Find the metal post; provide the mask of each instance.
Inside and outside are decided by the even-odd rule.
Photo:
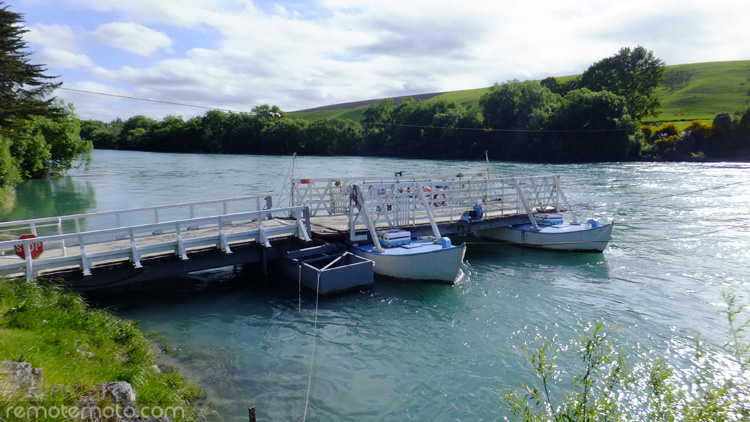
[[[247,410],[249,410],[249,422],[256,422],[256,411],[255,407],[251,407]]]
[[[535,218],[530,208],[527,200],[516,178],[514,178],[513,182],[516,189],[519,201],[521,202],[533,228],[533,230],[540,230],[538,226]]]

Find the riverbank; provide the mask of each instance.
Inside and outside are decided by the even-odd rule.
[[[78,294],[50,284],[0,279],[0,357],[1,362],[29,362],[29,373],[41,371],[42,376],[19,389],[7,371],[0,373],[0,420],[24,420],[30,410],[56,421],[55,414],[62,416],[61,410],[93,405],[104,412],[100,406],[112,406],[112,401],[102,391],[121,387],[126,381],[135,391],[132,395],[141,415],[145,417],[165,415],[176,421],[190,421],[205,420],[205,411],[201,410],[207,396],[203,391],[187,382],[177,371],[160,361],[152,343],[148,341],[133,322],[116,317],[106,310],[90,308]],[[6,363],[6,367],[17,366]]]

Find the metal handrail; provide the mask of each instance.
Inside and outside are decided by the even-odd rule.
[[[228,214],[229,204],[244,201],[256,201],[256,210],[265,209],[270,209],[272,205],[271,197],[258,195],[245,197],[210,200],[185,203],[169,204],[156,206],[126,209],[121,210],[76,214],[61,216],[12,221],[8,222],[0,222],[0,233],[5,232],[16,232],[19,230],[24,230],[27,226],[32,234],[37,235],[37,229],[41,227],[58,227],[58,234],[63,234],[62,224],[71,221],[75,223],[76,233],[80,232],[81,228],[80,221],[86,219],[109,216],[114,216],[117,224],[120,228],[123,215],[149,211],[153,211],[154,219],[155,224],[159,222],[159,211],[169,209],[184,208],[190,212],[190,218],[195,218],[195,209],[200,206],[215,204],[222,204],[223,214]],[[261,203],[265,200],[265,206]]]
[[[392,177],[382,178],[369,178],[365,177],[332,179],[295,179],[292,183],[292,205],[305,205],[309,207],[313,216],[322,215],[345,215],[349,213],[347,190],[347,185],[354,184],[364,187],[372,185],[406,184],[418,182],[432,190],[432,203],[445,204],[451,209],[451,221],[469,207],[479,203],[487,207],[489,211],[496,211],[503,215],[510,213],[520,213],[524,210],[517,197],[516,183],[528,193],[526,196],[534,207],[540,207],[548,205],[560,208],[560,200],[559,175],[488,179],[479,177],[481,173],[460,177],[426,177],[396,178]]]
[[[279,235],[294,235],[308,242],[311,238],[309,216],[309,210],[305,207],[288,207],[281,208],[195,218],[74,233],[43,236],[27,239],[0,241],[0,252],[12,249],[21,244],[25,252],[25,260],[15,256],[1,256],[12,263],[3,265],[0,260],[0,273],[5,275],[22,273],[29,279],[35,277],[40,270],[77,265],[86,276],[91,274],[92,263],[98,260],[129,259],[136,268],[141,266],[141,255],[145,253],[164,252],[171,252],[183,259],[187,259],[187,249],[196,246],[214,245],[226,253],[232,253],[229,242],[240,241],[257,241],[266,246],[270,246],[269,237]],[[30,253],[31,245],[37,242],[42,242],[48,245],[58,243],[62,245],[62,256],[50,256],[33,259]],[[283,216],[292,215],[296,223],[277,227],[264,227],[263,221],[275,215]],[[256,222],[258,227],[236,233],[229,232],[225,229],[237,221]],[[185,238],[184,233],[200,230],[216,230],[216,234]],[[102,251],[92,252],[85,248],[108,243],[111,248]],[[66,250],[71,247],[78,247],[79,253],[69,256]],[[150,238],[152,243],[142,244]],[[170,239],[163,239],[159,237],[165,235]],[[136,235],[144,233],[148,235]]]

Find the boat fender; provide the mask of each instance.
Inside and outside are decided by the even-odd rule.
[[[588,225],[592,228],[599,228],[600,226],[600,224],[598,220],[594,219],[589,219],[587,222]]]
[[[442,247],[444,249],[450,248],[452,245],[450,238],[446,237],[441,237],[442,238],[438,239],[438,242]]]

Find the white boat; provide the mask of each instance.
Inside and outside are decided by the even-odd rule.
[[[361,257],[371,260],[375,263],[374,270],[376,274],[402,279],[438,281],[453,284],[460,274],[466,247],[462,244],[458,246],[452,244],[449,238],[441,236],[432,214],[432,205],[426,194],[427,190],[418,182],[402,184],[381,184],[359,185],[353,184],[348,187],[350,242],[349,251]],[[397,222],[414,224],[419,217],[431,226],[434,235],[430,238],[412,239],[412,233],[398,228]],[[356,235],[357,221],[363,224],[368,234]],[[376,229],[377,224],[386,225],[389,227]]]
[[[529,223],[507,227],[482,230],[479,235],[486,238],[523,246],[552,250],[565,251],[598,252],[603,252],[612,238],[613,223],[601,225],[597,220],[591,219],[584,224],[575,224],[564,222],[559,214],[548,214],[544,215],[535,215],[536,225]]]
[[[436,281],[453,284],[460,275],[466,247],[464,243],[458,246],[451,244],[450,239],[445,237],[435,241],[431,239],[402,241],[390,247],[382,247],[378,250],[374,243],[356,244],[349,247],[349,251],[363,258],[373,261],[375,265],[374,270],[376,274],[395,278],[413,280]]]

